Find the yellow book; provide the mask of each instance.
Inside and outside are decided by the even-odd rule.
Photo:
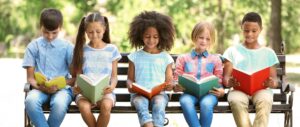
[[[47,79],[46,76],[45,76],[39,72],[35,72],[34,75],[35,79],[37,82],[37,84],[45,84],[46,87],[50,87],[54,85],[57,85],[58,89],[61,89],[66,87],[66,81],[65,77],[62,76],[56,77],[50,80]]]

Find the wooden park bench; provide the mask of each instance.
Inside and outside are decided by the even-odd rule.
[[[285,68],[286,59],[284,54],[277,54],[278,60],[279,58],[280,63],[277,67],[277,73],[279,81],[279,85],[277,89],[273,89],[274,93],[272,109],[272,113],[284,113],[284,127],[292,127],[292,122],[293,112],[292,108],[293,104],[293,93],[295,89],[293,85],[290,85],[285,82],[286,71]],[[127,54],[122,54],[122,58],[119,62],[118,67],[118,82],[116,90],[115,88],[116,98],[116,104],[113,108],[111,112],[114,113],[136,113],[135,108],[130,105],[130,95],[126,87],[127,72],[128,68],[128,61]],[[181,93],[177,93],[169,92],[169,97],[171,97],[170,101],[166,109],[166,113],[183,113],[178,101]],[[219,99],[219,103],[214,109],[214,113],[231,113],[230,107],[227,101],[227,92],[226,92],[225,96]],[[69,107],[68,113],[80,113],[75,103],[72,103]],[[31,126],[30,120],[25,111],[25,127]],[[25,97],[30,89],[29,84],[26,84],[24,89],[25,93]],[[249,112],[254,113],[256,108],[250,104],[249,108]],[[48,105],[43,106],[44,113],[49,113],[49,109]],[[94,108],[96,109],[92,109],[92,112],[99,113],[99,109]],[[177,55],[171,55],[176,61]],[[165,120],[165,125],[168,124],[168,119]],[[196,108],[198,113],[200,108]],[[227,87],[225,91],[227,91],[228,91]],[[181,122],[185,122],[184,120]]]

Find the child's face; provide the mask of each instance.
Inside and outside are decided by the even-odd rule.
[[[148,27],[150,28],[147,28],[143,35],[143,41],[145,45],[145,48],[148,49],[156,49],[159,42],[159,34],[156,28],[152,27]]]
[[[205,28],[203,32],[198,35],[195,42],[194,41],[196,51],[198,52],[202,52],[208,49],[211,41],[211,38],[209,30]]]
[[[259,35],[261,31],[261,29],[258,23],[256,22],[244,22],[242,25],[242,29],[244,38],[244,42],[247,43],[258,43],[258,41],[257,40]]]
[[[93,42],[102,41],[103,35],[105,31],[105,28],[101,23],[97,22],[91,22],[93,23],[89,23],[87,26],[86,31],[85,31],[90,41]]]
[[[57,38],[58,35],[61,28],[60,27],[52,31],[47,30],[44,26],[41,27],[42,35],[48,42],[49,42],[53,41],[56,37]]]

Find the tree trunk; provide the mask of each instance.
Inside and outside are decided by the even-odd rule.
[[[217,37],[218,35],[217,39],[218,38],[216,46],[217,46],[217,51],[215,52],[220,53],[222,54],[224,51],[224,35],[225,37],[224,33],[225,35],[224,24],[223,25],[225,14],[222,9],[222,0],[218,0],[218,13],[219,17],[217,19],[216,23]]]
[[[271,16],[270,20],[271,24],[269,32],[270,42],[270,44],[273,49],[277,54],[279,53],[283,53],[283,48],[280,46],[283,45],[281,33],[281,0],[271,0]]]

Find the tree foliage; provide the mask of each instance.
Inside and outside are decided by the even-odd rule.
[[[173,20],[176,30],[176,41],[171,53],[182,53],[190,51],[192,47],[190,36],[192,29],[197,22],[205,20],[211,22],[215,25],[217,32],[217,41],[212,50],[213,52],[222,53],[228,46],[241,40],[240,22],[244,14],[250,11],[255,11],[261,14],[263,21],[263,31],[261,35],[262,42],[269,42],[269,35],[267,33],[271,26],[271,2],[268,0],[207,0],[132,0],[128,1],[124,0],[65,0],[61,1],[45,0],[0,0],[0,56],[12,56],[10,53],[22,52],[30,40],[39,36],[39,16],[42,9],[47,7],[58,8],[63,12],[64,18],[64,32],[67,38],[74,42],[80,20],[83,16],[92,11],[99,11],[109,18],[111,34],[111,38],[114,44],[116,44],[121,52],[128,52],[133,51],[128,41],[127,35],[129,24],[132,20],[134,16],[145,10],[154,10],[169,15]],[[299,19],[300,11],[300,4],[299,0],[282,0],[281,9],[281,22],[282,26],[281,36],[286,45],[286,53],[299,52],[300,43],[296,40],[300,40],[300,30],[296,27],[300,25]],[[270,45],[269,43],[265,45]]]

